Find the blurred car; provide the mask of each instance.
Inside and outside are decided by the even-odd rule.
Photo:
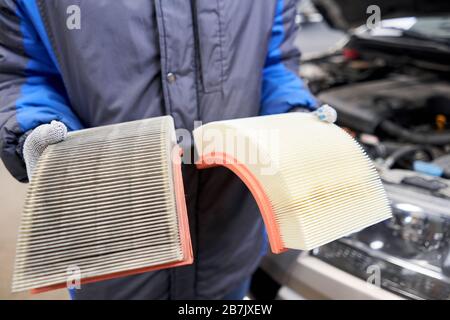
[[[303,61],[300,73],[320,102],[332,105],[338,112],[338,124],[346,129],[364,148],[378,168],[392,206],[393,218],[307,253],[289,252],[280,257],[270,256],[265,259],[257,277],[272,284],[281,299],[309,297],[318,298],[363,299],[450,299],[450,15],[450,3],[446,1],[403,0],[387,1],[313,0],[317,9],[331,26],[347,32],[348,40],[337,49]],[[366,21],[374,11],[366,9],[371,5],[377,5],[382,19]]]

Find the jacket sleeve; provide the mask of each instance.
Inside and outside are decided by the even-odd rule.
[[[82,128],[82,125],[70,108],[59,71],[40,17],[36,2],[32,0],[23,1],[17,0],[0,0],[0,53],[0,156],[9,172],[18,180],[23,182],[27,181],[26,169],[22,159],[20,146],[23,142],[24,133],[35,128],[41,124],[48,123],[55,119],[65,123],[69,130],[76,130]]]
[[[262,97],[260,114],[263,115],[281,113],[287,112],[296,107],[303,107],[313,110],[316,106],[316,102],[309,90],[297,74],[300,60],[300,51],[295,47],[294,43],[298,28],[295,23],[296,7],[297,0],[276,0],[275,14],[270,41],[269,40],[268,51],[263,72]]]

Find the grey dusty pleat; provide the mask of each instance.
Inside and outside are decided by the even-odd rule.
[[[183,260],[173,183],[171,153],[176,141],[172,117],[160,117],[71,132],[65,141],[49,146],[44,152],[36,165],[25,203],[16,251],[15,271],[13,278],[13,292],[63,283],[67,282],[67,269],[75,267],[79,268],[82,279],[135,269],[177,262]]]

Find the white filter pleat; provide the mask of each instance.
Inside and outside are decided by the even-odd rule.
[[[305,113],[289,113],[277,115],[213,122],[202,126],[193,131],[197,150],[199,157],[213,152],[228,154],[246,166],[261,184],[275,214],[274,221],[279,228],[284,246],[288,248],[309,250],[391,217],[390,207],[378,174],[371,161],[356,141],[342,129],[335,125],[319,121],[314,115]]]

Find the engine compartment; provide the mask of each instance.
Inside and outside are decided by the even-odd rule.
[[[379,164],[398,169],[417,170],[423,173],[450,179],[450,107],[450,81],[434,73],[407,66],[395,66],[381,59],[369,61],[347,58],[343,55],[336,55],[314,62],[309,62],[302,66],[301,73],[321,103],[326,103],[334,107],[338,113],[338,125],[347,129],[350,134],[362,144],[369,156]],[[417,160],[429,164],[428,171],[422,166],[418,169]]]
[[[359,53],[346,48],[342,51],[308,61],[302,65],[300,73],[320,102],[333,106],[338,112],[337,124],[341,126],[359,142],[378,169],[391,204],[393,218],[331,243],[313,250],[310,254],[362,279],[366,279],[368,268],[375,266],[383,273],[380,287],[405,297],[415,299],[450,299],[450,77],[443,72],[429,68],[422,68],[405,61],[404,57],[362,57]]]

